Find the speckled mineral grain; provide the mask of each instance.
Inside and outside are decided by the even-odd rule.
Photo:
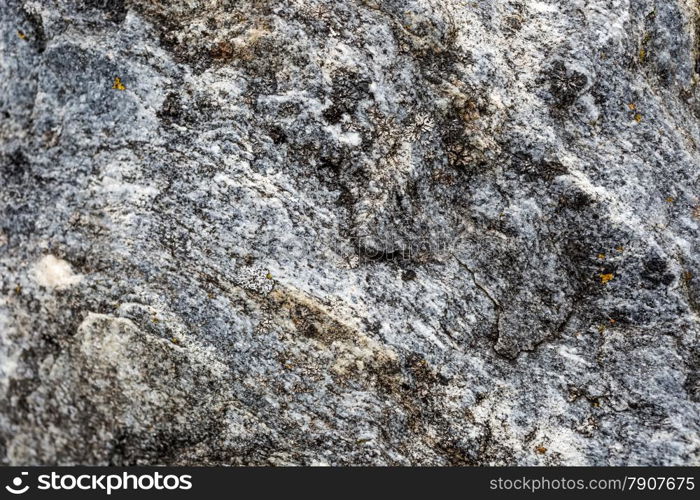
[[[700,3],[696,0],[0,0],[0,464],[569,464],[700,464]]]

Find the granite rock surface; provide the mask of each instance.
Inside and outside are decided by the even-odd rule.
[[[0,463],[4,464],[685,465],[700,464],[700,3],[696,0],[90,0],[0,0]]]

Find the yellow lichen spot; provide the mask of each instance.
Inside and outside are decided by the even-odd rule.
[[[665,201],[668,203],[673,203],[675,202],[675,198],[670,196],[668,197],[667,197]]]
[[[603,260],[606,258],[606,254],[604,253],[599,253],[597,256],[598,259]]]
[[[602,284],[606,284],[610,281],[614,279],[614,275],[610,273],[606,274],[600,274],[600,279]]]
[[[17,34],[20,39],[25,40],[27,39],[27,35],[23,32],[21,30],[17,30]]]
[[[115,77],[114,80],[113,86],[112,88],[116,90],[124,91],[126,88],[119,77]]]
[[[624,250],[624,248],[621,244],[614,249],[618,252],[623,252]]]
[[[179,344],[180,342],[181,341],[177,338],[173,337],[171,340],[172,343],[175,344]]]
[[[644,62],[646,58],[647,54],[646,50],[643,48],[642,47],[639,51],[639,60],[642,62]]]
[[[548,450],[547,448],[542,445],[539,445],[535,447],[535,451],[540,454],[545,454]]]
[[[638,123],[640,123],[643,119],[643,118],[642,114],[638,113],[635,113],[633,119]]]
[[[600,324],[597,329],[600,334],[603,334],[607,329],[607,325],[603,324]]]
[[[634,103],[630,103],[629,102],[628,107],[630,111],[635,111],[636,109],[636,104]]]
[[[599,408],[600,406],[600,402],[598,398],[596,398],[591,401],[591,405],[596,408]]]
[[[269,272],[265,275],[266,279],[271,280],[273,277],[271,273]]]
[[[157,323],[156,324],[160,322],[160,320],[156,317],[155,316],[151,318],[153,323]]]

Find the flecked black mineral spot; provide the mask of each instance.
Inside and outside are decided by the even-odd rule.
[[[588,78],[582,73],[567,67],[563,61],[554,61],[548,69],[547,74],[550,84],[550,90],[555,100],[555,106],[561,108],[567,108],[573,104],[588,84]]]
[[[416,279],[417,275],[415,271],[410,269],[405,271],[404,271],[401,276],[403,281],[412,281]]]

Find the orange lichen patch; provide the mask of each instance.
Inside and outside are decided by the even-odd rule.
[[[535,447],[535,451],[540,454],[545,454],[548,450],[547,448],[541,445],[539,445]]]
[[[621,244],[614,249],[618,252],[623,252],[624,250],[624,248]]]
[[[19,38],[23,40],[27,39],[27,35],[23,32],[21,30],[17,30],[17,34]]]
[[[687,283],[689,283],[691,281],[693,277],[693,273],[690,271],[684,271],[682,274],[682,279]]]
[[[639,123],[643,120],[643,118],[642,114],[638,113],[635,113],[633,117],[636,122]]]
[[[112,88],[116,90],[122,91],[126,90],[126,88],[119,77],[115,77],[114,80],[113,86]]]
[[[629,110],[633,111],[636,110],[636,104],[634,103],[629,103],[628,106]]]
[[[599,276],[602,284],[606,284],[612,280],[614,279],[614,275],[612,273],[608,273],[606,274],[600,274]]]

